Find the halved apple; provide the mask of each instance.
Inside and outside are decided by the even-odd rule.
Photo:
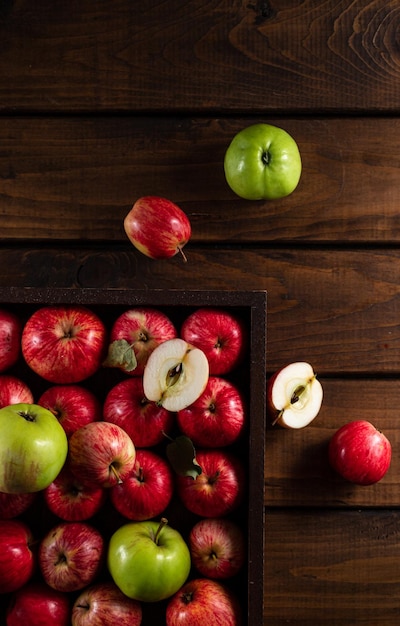
[[[318,414],[322,403],[323,395],[322,385],[317,378],[311,365],[306,362],[294,362],[280,369],[269,379],[267,388],[268,410],[274,424],[279,423],[282,427],[297,429],[307,426]]]
[[[207,358],[202,350],[191,345],[180,338],[174,338],[164,342],[155,348],[149,357],[143,375],[143,387],[145,395],[148,400],[153,401],[167,410],[174,412],[182,410],[197,400],[206,387],[209,376],[209,366]]]

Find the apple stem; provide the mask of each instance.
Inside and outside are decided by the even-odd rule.
[[[178,246],[178,249],[180,253],[181,254],[184,261],[185,262],[187,262],[187,258],[184,252],[182,247],[180,246]]]
[[[168,524],[168,520],[164,517],[162,517],[160,521],[160,523],[157,529],[156,533],[154,537],[154,541],[158,546],[158,540],[161,532],[164,527]]]
[[[123,482],[117,470],[112,463],[111,465],[110,463],[110,470],[114,475],[117,480],[118,485],[119,484],[122,484]]]

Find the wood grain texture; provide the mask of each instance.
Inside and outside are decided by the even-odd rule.
[[[67,3],[44,0],[34,5],[28,0],[5,1],[1,9],[0,102],[2,111],[161,111],[295,111],[397,111],[400,94],[400,71],[398,61],[398,29],[400,17],[396,0],[370,0],[360,3],[350,0],[317,2],[313,0],[277,1],[241,0],[180,1],[142,0],[139,4],[117,0],[94,3],[89,0],[74,0]]]
[[[207,248],[189,247],[187,264],[179,256],[163,263],[148,259],[131,247],[109,247],[105,244],[96,249],[74,246],[67,249],[54,246],[32,249],[28,247],[0,248],[0,267],[7,268],[0,279],[2,286],[56,286],[187,289],[260,289],[268,291],[268,344],[267,367],[269,373],[292,360],[309,360],[322,377],[338,373],[400,375],[400,288],[399,284],[400,250],[387,248],[374,250],[308,249]]]
[[[160,195],[176,201],[188,215],[192,224],[193,241],[227,243],[265,242],[326,243],[400,242],[400,199],[399,170],[400,120],[387,118],[319,118],[307,119],[285,118],[232,118],[110,117],[0,117],[0,228],[2,239],[47,239],[101,241],[126,241],[122,221],[135,200],[142,195]],[[295,137],[302,155],[303,171],[299,186],[291,196],[277,201],[244,201],[228,189],[223,170],[224,152],[236,133],[252,122],[266,121],[283,127]]]
[[[332,626],[361,624],[371,626],[382,624],[393,626],[398,622],[399,613],[398,602],[400,544],[399,539],[399,514],[398,510],[377,512],[368,510],[346,511],[313,510],[302,512],[294,511],[290,513],[277,511],[267,511],[265,536],[267,547],[265,566],[266,570],[264,624],[276,626],[291,624],[302,626],[313,624]]]
[[[332,507],[344,508],[349,507],[398,507],[399,501],[400,459],[398,453],[400,442],[398,423],[397,399],[399,394],[399,380],[365,378],[328,378],[319,376],[324,392],[323,402],[319,415],[307,428],[296,430],[287,430],[278,426],[272,427],[269,419],[266,440],[265,504],[270,507],[317,507],[321,509]],[[392,446],[392,459],[390,468],[386,475],[379,483],[366,487],[356,486],[344,480],[330,468],[328,458],[328,442],[339,427],[352,420],[368,420],[387,436]]]

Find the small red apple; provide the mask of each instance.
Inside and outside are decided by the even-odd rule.
[[[244,533],[240,526],[229,518],[206,518],[198,521],[192,528],[189,535],[189,546],[193,565],[202,576],[215,579],[226,579],[236,575],[242,568],[245,562],[246,554],[246,546]]]
[[[24,381],[14,376],[6,374],[0,375],[0,408],[15,404],[23,403],[30,404],[34,403],[34,397],[32,391]]]
[[[29,527],[21,521],[12,519],[14,520],[0,521],[0,593],[7,593],[15,591],[27,583],[31,578],[35,569],[36,560],[34,554],[31,549],[33,542],[33,536]]]
[[[0,520],[12,519],[20,515],[28,510],[35,500],[38,492],[26,493],[8,493],[0,492]]]
[[[230,311],[211,307],[203,307],[196,310],[185,319],[181,328],[181,337],[190,344],[202,350],[208,358],[210,375],[223,375],[234,369],[240,362],[243,356],[246,342],[246,331],[244,323],[234,314]]]
[[[68,385],[58,385],[52,386],[45,390],[38,401],[38,404],[48,409],[56,416],[69,438],[75,430],[93,421],[97,421],[101,419],[102,413],[100,402],[93,392],[81,385],[73,384]]]
[[[20,344],[22,331],[22,324],[18,317],[13,313],[4,309],[0,309],[0,372],[3,372],[8,369],[17,362],[20,354],[21,348]]]
[[[171,258],[180,251],[186,261],[183,248],[191,237],[191,226],[188,217],[176,204],[165,198],[156,196],[145,196],[138,199],[124,219],[124,227],[126,234],[133,245],[146,256],[154,259]]]
[[[205,578],[198,578],[189,581],[169,600],[166,611],[166,626],[209,626],[213,625],[224,626],[240,626],[242,622],[242,613],[238,599],[230,589],[219,582]]]
[[[137,601],[127,597],[113,582],[100,582],[92,585],[83,590],[75,601],[72,610],[72,626],[139,626],[142,622],[142,609],[141,604]]]
[[[391,444],[385,435],[379,431],[369,422],[365,420],[357,420],[347,423],[337,430],[330,440],[328,449],[329,461],[332,467],[336,471],[345,479],[359,485],[371,485],[381,480],[389,469],[391,461]]]

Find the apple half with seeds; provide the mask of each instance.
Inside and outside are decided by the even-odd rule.
[[[143,375],[143,390],[147,399],[154,402],[172,412],[176,412],[185,408],[197,400],[204,390],[207,384],[209,376],[209,366],[207,358],[202,350],[193,346],[181,338],[174,338],[164,342],[155,348],[149,357]]]
[[[290,364],[280,369],[269,379],[267,389],[268,411],[273,422],[287,428],[298,429],[307,426],[318,414],[322,403],[323,395],[322,386],[310,364],[306,362],[299,361]]]

